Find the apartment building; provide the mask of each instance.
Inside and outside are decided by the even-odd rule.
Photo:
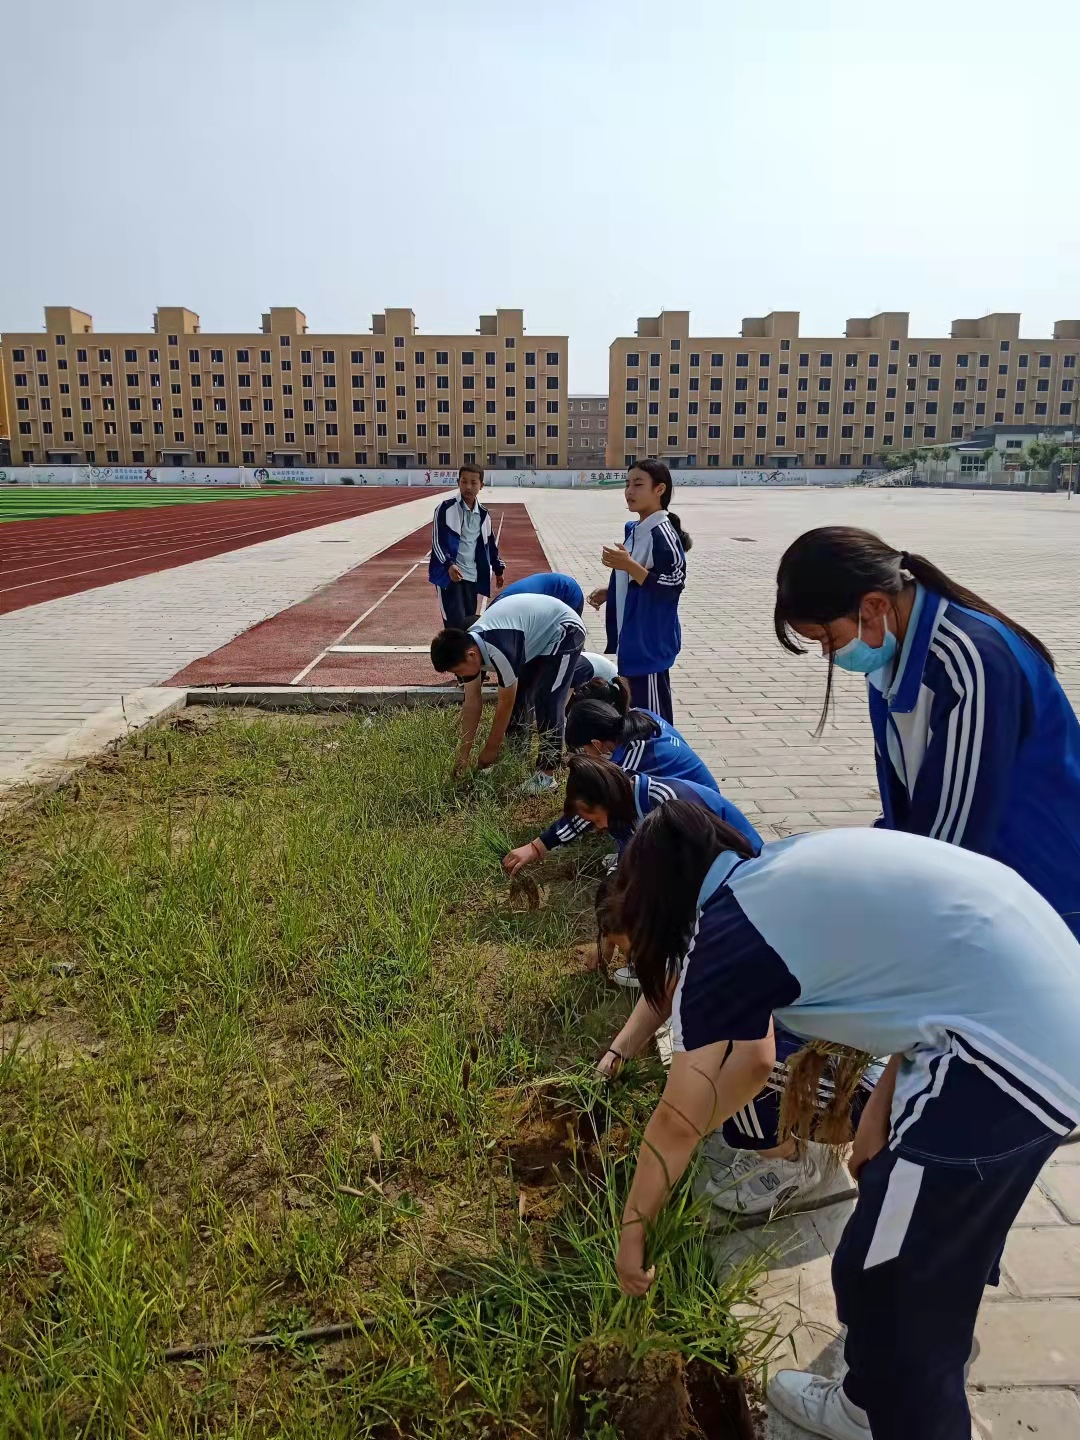
[[[205,334],[193,311],[176,307],[158,308],[152,334],[95,334],[91,316],[70,307],[45,307],[45,333],[3,335],[14,464],[185,465],[455,467],[467,460],[498,468],[557,467],[566,465],[567,337],[525,335],[522,310],[504,310],[482,317],[472,336],[421,336],[409,309],[388,309],[374,316],[370,335],[310,334],[301,310],[271,307],[257,335]]]
[[[667,311],[638,320],[636,336],[616,338],[610,348],[608,465],[626,465],[646,456],[659,456],[672,466],[862,466],[872,464],[884,450],[957,443],[985,424],[1071,422],[1076,416],[1080,320],[1058,320],[1051,339],[1019,338],[1020,315],[1004,312],[953,322],[949,338],[910,338],[906,311],[848,320],[844,337],[806,338],[799,335],[799,312],[779,312],[744,320],[740,337],[691,337],[689,311]]]
[[[567,399],[567,463],[571,467],[605,467],[608,438],[608,395],[574,395]]]
[[[10,435],[5,378],[5,361],[3,345],[0,343],[0,440],[6,440]]]

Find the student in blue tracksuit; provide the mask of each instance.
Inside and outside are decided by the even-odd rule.
[[[740,1110],[773,1071],[776,1022],[803,1036],[893,1058],[862,1114],[853,1157],[859,1199],[833,1258],[833,1283],[849,1369],[839,1382],[791,1369],[773,1377],[769,1397],[783,1415],[815,1435],[847,1440],[970,1440],[971,1424],[963,1380],[983,1291],[1008,1232],[1044,1163],[1080,1120],[1080,944],[1051,906],[1010,867],[956,846],[897,831],[846,828],[803,835],[765,846],[759,855],[741,834],[704,809],[675,800],[644,819],[619,862],[614,893],[643,992],[638,1010],[671,1014],[674,1054],[664,1093],[645,1130],[621,1226],[616,1272],[625,1294],[643,1295],[656,1276],[647,1256],[651,1228],[703,1135]]]
[[[919,555],[894,549],[870,532],[839,526],[808,531],[791,545],[779,564],[774,625],[783,647],[801,654],[804,640],[818,644],[829,658],[823,724],[828,710],[834,666],[867,675],[884,828],[909,831],[987,854],[1017,870],[1054,908],[1080,938],[1080,722],[1055,675],[1051,654],[1035,636]]]
[[[434,515],[429,563],[429,581],[438,589],[443,620],[448,627],[463,628],[476,616],[480,596],[490,596],[492,572],[497,589],[502,590],[504,569],[489,513],[477,498],[485,482],[482,468],[472,463],[461,466],[458,479],[458,494],[439,503]]]
[[[612,571],[607,587],[593,592],[588,599],[596,609],[606,604],[607,650],[618,655],[619,673],[629,681],[632,704],[660,715],[670,723],[673,719],[670,670],[681,649],[681,630],[678,614],[679,600],[686,581],[686,554],[692,543],[676,515],[668,509],[673,487],[669,468],[657,459],[647,459],[629,468],[625,489],[626,505],[638,518],[626,524],[623,544],[603,547],[602,560]]]
[[[504,588],[496,600],[519,594],[541,594],[551,596],[570,606],[580,616],[584,611],[584,595],[580,585],[572,576],[559,572],[539,572],[523,578]]]
[[[624,770],[646,773],[661,779],[683,779],[719,792],[719,786],[705,764],[673,726],[653,712],[630,707],[626,691],[618,681],[594,680],[572,697],[567,714],[565,740],[570,750],[586,750],[602,758],[609,758]]]
[[[466,630],[448,627],[433,638],[429,652],[436,672],[454,674],[466,685],[461,714],[461,735],[455,768],[459,774],[468,766],[482,711],[482,685],[485,670],[493,671],[499,684],[495,712],[487,740],[477,759],[479,769],[494,765],[508,730],[525,731],[535,717],[539,740],[536,772],[526,786],[527,793],[541,793],[555,789],[554,772],[561,762],[567,700],[576,663],[587,635],[582,620],[569,606],[549,595],[521,594],[492,605]]]
[[[529,864],[542,859],[549,851],[574,841],[594,829],[610,833],[620,855],[640,821],[659,805],[676,798],[703,805],[745,835],[756,848],[762,844],[760,835],[736,806],[713,788],[685,780],[625,771],[612,761],[580,753],[569,759],[563,815],[546,828],[536,839],[512,851],[503,859],[503,867],[511,876]]]

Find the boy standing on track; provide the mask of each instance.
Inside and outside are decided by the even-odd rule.
[[[587,632],[579,616],[566,604],[548,595],[523,594],[499,600],[468,628],[447,627],[431,642],[431,659],[436,672],[455,674],[465,685],[456,769],[459,774],[468,766],[482,711],[482,684],[485,669],[495,671],[499,689],[492,726],[477,761],[479,769],[492,766],[498,758],[507,730],[525,730],[534,712],[539,739],[536,772],[526,787],[529,794],[555,789],[554,772],[561,762],[566,700]]]
[[[479,596],[490,597],[492,571],[496,578],[496,588],[502,590],[504,568],[488,511],[479,502],[478,497],[484,483],[483,468],[468,462],[459,471],[457,496],[441,501],[435,512],[429,561],[429,580],[439,590],[442,615],[446,626],[463,629],[476,617]]]

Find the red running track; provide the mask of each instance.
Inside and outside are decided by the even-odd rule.
[[[436,685],[448,682],[432,669],[427,651],[430,640],[442,624],[437,595],[426,577],[431,525],[425,525],[317,592],[308,599],[251,628],[220,649],[190,665],[166,682],[170,685],[261,684],[315,686]],[[510,581],[550,568],[524,504],[489,506]],[[362,647],[418,647],[417,653],[336,649],[338,645]]]
[[[9,522],[0,526],[0,614],[64,596],[199,560],[271,539],[418,499],[417,489],[389,487],[367,488],[336,487],[307,493],[138,510]]]

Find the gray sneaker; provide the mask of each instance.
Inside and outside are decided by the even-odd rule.
[[[712,1177],[706,1182],[705,1189],[718,1209],[740,1215],[766,1214],[816,1188],[823,1181],[822,1169],[810,1146],[804,1156],[798,1159],[762,1158],[758,1152],[749,1150],[734,1151],[732,1160],[714,1162],[710,1167]]]
[[[557,788],[557,782],[554,776],[538,771],[522,786],[522,793],[532,796],[547,793],[553,791]]]
[[[783,1370],[774,1375],[768,1387],[768,1401],[780,1414],[811,1434],[831,1440],[872,1440],[872,1434],[864,1411],[853,1405],[843,1393],[842,1382],[798,1370]]]

